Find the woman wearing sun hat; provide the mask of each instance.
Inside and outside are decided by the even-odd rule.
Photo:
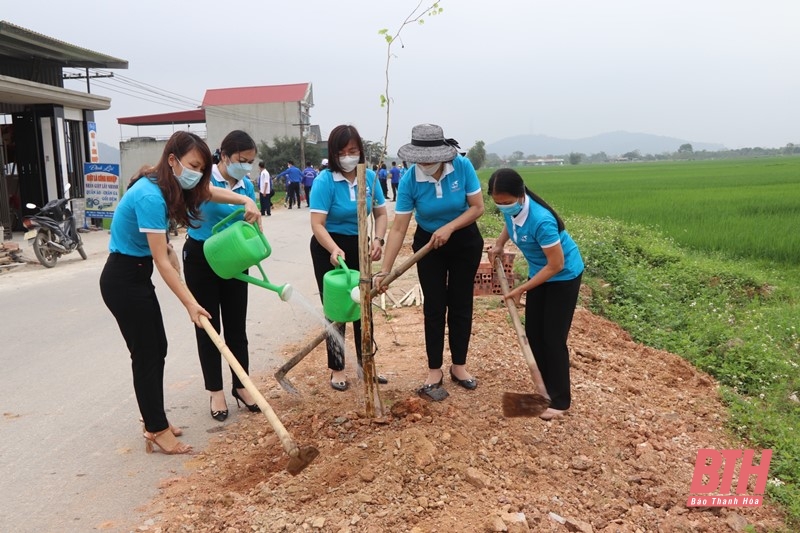
[[[477,381],[465,368],[472,323],[474,278],[481,259],[483,240],[475,221],[484,213],[483,196],[476,172],[470,161],[458,153],[458,142],[445,138],[441,127],[433,124],[420,124],[412,128],[411,142],[398,149],[398,157],[413,164],[402,177],[399,185],[394,221],[387,241],[382,270],[376,277],[379,289],[384,275],[390,272],[401,246],[413,213],[417,224],[412,247],[415,252],[430,242],[433,250],[418,262],[417,267],[421,287],[425,297],[423,305],[426,350],[429,370],[424,384],[417,392],[428,399],[440,400],[447,396],[442,386],[444,375],[442,368],[443,362],[445,323],[447,327],[452,363],[448,372],[454,382],[469,390],[477,388]]]

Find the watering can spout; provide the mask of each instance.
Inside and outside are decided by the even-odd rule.
[[[289,284],[285,284],[279,288],[278,294],[281,300],[285,302],[289,301],[293,293],[293,287]]]

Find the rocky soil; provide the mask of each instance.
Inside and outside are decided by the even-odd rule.
[[[535,392],[507,312],[498,297],[478,297],[468,367],[479,380],[479,389],[469,392],[448,381],[449,399],[438,403],[423,402],[414,393],[426,375],[421,307],[414,306],[375,312],[375,337],[380,347],[376,357],[378,371],[391,379],[380,390],[386,415],[378,420],[365,417],[364,384],[357,381],[352,350],[352,331],[348,329],[350,390],[340,393],[329,388],[323,346],[318,347],[288,375],[301,394],[294,396],[282,390],[270,374],[253,378],[299,445],[317,446],[321,455],[296,478],[286,472],[287,457],[263,414],[242,415],[226,425],[203,452],[186,459],[191,475],[163,479],[160,496],[144,511],[149,520],[131,526],[132,530],[170,532],[196,531],[249,532],[524,532],[721,532],[782,530],[782,515],[769,504],[755,508],[686,508],[698,448],[746,448],[725,433],[725,411],[714,380],[675,355],[636,344],[623,329],[581,307],[576,312],[570,340],[574,405],[566,417],[548,422],[535,418],[504,418],[500,404],[503,391]],[[392,291],[399,297],[416,282],[410,276],[399,279]],[[294,354],[302,342],[285,348],[286,358]]]

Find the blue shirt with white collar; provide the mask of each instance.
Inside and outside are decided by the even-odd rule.
[[[200,212],[201,220],[198,228],[189,228],[187,232],[190,238],[203,242],[212,236],[212,229],[214,225],[238,209],[242,209],[243,205],[233,204],[226,204],[208,201],[200,205]],[[251,180],[246,178],[240,180],[231,188],[229,184],[219,171],[218,167],[214,164],[211,175],[211,185],[232,190],[237,193],[251,198],[255,203],[255,189]],[[221,230],[240,220],[244,220],[244,212],[235,217],[219,230]]]
[[[161,233],[166,242],[168,226],[167,207],[166,201],[160,188],[154,181],[147,177],[139,177],[123,196],[115,210],[111,225],[111,234],[108,251],[138,257],[148,257],[152,256],[147,237],[148,233]]]
[[[358,235],[357,196],[358,198],[357,179],[352,184],[341,174],[324,169],[315,180],[310,195],[310,212],[326,214],[325,228],[328,232],[346,235]],[[381,207],[385,205],[385,199],[381,187],[376,185],[376,175],[374,171],[366,169],[366,198],[367,214],[370,214],[374,198],[375,207]]]
[[[529,269],[529,277],[532,277],[548,263],[544,250],[560,243],[564,254],[564,266],[562,270],[547,281],[564,281],[574,279],[584,271],[584,264],[578,248],[576,244],[566,230],[558,232],[558,225],[556,219],[550,211],[526,195],[522,210],[514,217],[504,215],[505,222],[508,233],[511,239],[520,250],[528,263]]]
[[[402,176],[398,189],[398,195],[395,211],[396,215],[415,213],[416,223],[424,230],[431,233],[460,216],[469,208],[467,197],[481,193],[481,186],[473,166],[467,158],[459,155],[451,162],[445,163],[441,178],[437,180],[424,174],[416,165],[412,165]]]

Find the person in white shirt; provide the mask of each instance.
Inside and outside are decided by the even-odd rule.
[[[258,186],[260,197],[261,215],[271,216],[271,202],[272,192],[271,177],[269,173],[266,169],[263,161],[259,162],[260,173],[258,182]]]

